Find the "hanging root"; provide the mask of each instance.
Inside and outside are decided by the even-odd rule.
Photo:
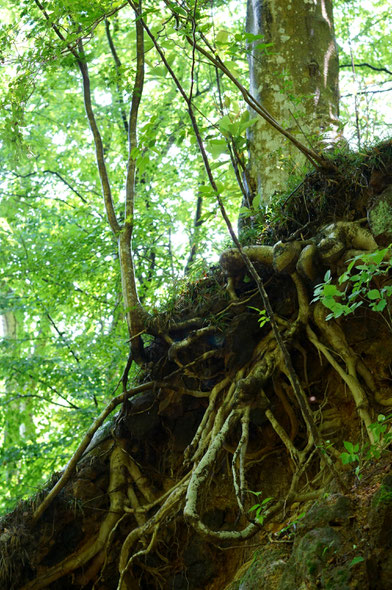
[[[210,443],[208,449],[193,472],[192,476],[187,489],[184,512],[185,519],[200,533],[210,538],[234,541],[244,540],[252,536],[259,530],[257,524],[251,523],[240,531],[213,531],[202,522],[198,513],[197,507],[199,492],[200,488],[208,478],[217,457],[223,446],[225,439],[233,426],[238,420],[242,414],[241,410],[237,410],[233,409],[228,416],[219,432]]]
[[[314,315],[316,324],[328,340],[330,347],[346,364],[346,370],[341,366],[332,353],[325,345],[320,342],[315,333],[310,326],[307,326],[307,335],[314,346],[321,352],[347,385],[355,403],[358,414],[365,426],[371,443],[375,443],[373,431],[370,427],[372,420],[369,408],[369,402],[365,393],[358,379],[356,368],[357,362],[356,356],[348,345],[344,333],[335,322],[329,322],[327,327],[320,318],[325,317],[324,311],[318,303]]]
[[[245,408],[241,418],[241,425],[242,429],[240,438],[236,449],[232,458],[232,466],[233,484],[237,501],[241,514],[244,514],[244,497],[246,489],[245,468],[246,453],[248,444],[249,436],[250,407]],[[237,460],[239,463],[238,471],[236,466]]]

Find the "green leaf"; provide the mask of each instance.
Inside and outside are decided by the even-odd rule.
[[[264,34],[256,34],[248,33],[244,33],[242,34],[236,34],[236,36],[235,36],[237,40],[242,40],[244,37],[247,41],[251,41],[249,42],[260,40],[264,38]]]
[[[355,445],[349,441],[344,441],[343,444],[347,451],[349,451],[349,453],[356,453],[359,449],[359,443],[355,444]]]
[[[347,453],[342,453],[339,455],[343,465],[345,465],[354,462],[355,460],[351,454]]]
[[[350,274],[349,276],[349,272],[344,272],[343,274],[339,276],[338,281],[340,285],[348,280],[349,280]]]
[[[379,300],[377,303],[371,304],[371,308],[373,311],[380,312],[384,310],[387,304],[387,301],[384,299]]]
[[[376,250],[376,251],[367,255],[367,259],[372,262],[376,265],[378,266],[383,260],[387,253],[390,247],[388,247],[388,248],[380,250]]]
[[[323,290],[323,295],[326,297],[337,296],[335,297],[340,297],[344,294],[333,284],[325,284]]]
[[[364,561],[364,558],[360,556],[357,556],[353,558],[349,565],[349,567],[353,567],[355,565]]]
[[[261,191],[258,191],[256,195],[253,200],[252,205],[253,209],[259,209],[260,206],[263,198],[262,195]]]
[[[230,36],[229,31],[223,30],[221,30],[217,32],[216,37],[216,42],[219,44],[228,44],[229,34]]]
[[[229,116],[228,115],[224,115],[218,122],[218,126],[222,133],[230,133],[232,122]]]
[[[377,289],[373,289],[369,291],[368,290],[367,297],[372,300],[376,299],[380,299],[381,297],[380,291]]]
[[[226,141],[222,139],[213,139],[208,142],[207,146],[209,151],[214,158],[216,158],[223,154],[227,154],[228,153],[228,149]]]

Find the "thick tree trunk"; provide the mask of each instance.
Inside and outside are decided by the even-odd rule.
[[[250,91],[281,124],[292,133],[299,135],[301,140],[317,149],[324,143],[330,143],[336,132],[338,113],[338,60],[334,29],[331,0],[310,0],[247,0],[247,32],[254,35],[264,35],[262,39],[251,41],[249,56],[250,80]],[[268,202],[273,194],[287,186],[288,175],[294,171],[300,172],[304,162],[303,156],[287,142],[283,143],[282,136],[260,118],[250,131],[250,173],[253,195],[260,190],[264,201]],[[272,43],[271,47],[264,49],[260,43]]]

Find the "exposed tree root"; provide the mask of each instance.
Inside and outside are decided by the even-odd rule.
[[[45,570],[41,576],[38,571],[38,576],[31,582],[25,585],[21,590],[39,590],[67,574],[77,570],[96,556],[103,550],[113,528],[123,513],[123,508],[125,500],[125,489],[126,479],[123,467],[123,453],[119,447],[115,447],[111,454],[110,463],[110,481],[108,489],[108,495],[110,499],[110,507],[107,515],[101,525],[97,537],[58,564]]]
[[[69,480],[77,463],[85,452],[95,432],[115,406],[134,394],[159,389],[160,413],[186,398],[203,408],[198,425],[192,431],[173,478],[171,469],[163,468],[156,485],[137,456],[138,445],[133,446],[127,438],[111,431],[110,478],[107,489],[110,505],[97,533],[57,564],[49,567],[40,566],[34,579],[24,585],[22,590],[39,590],[72,573],[80,586],[95,582],[93,587],[98,589],[115,547],[119,555],[117,590],[138,588],[138,571],[153,578],[157,588],[164,583],[160,569],[151,557],[158,558],[164,530],[183,518],[201,537],[218,542],[242,542],[261,531],[261,523],[284,514],[291,503],[317,497],[332,480],[344,490],[346,483],[335,463],[340,450],[323,439],[323,427],[332,425],[335,409],[328,383],[344,383],[352,397],[346,403],[356,410],[358,419],[365,427],[370,442],[375,444],[373,401],[390,407],[392,398],[379,395],[375,376],[347,340],[343,327],[336,321],[326,321],[326,313],[321,304],[311,305],[309,283],[320,270],[320,259],[338,267],[350,247],[373,248],[374,242],[362,225],[344,223],[322,228],[314,240],[245,248],[246,255],[255,263],[265,265],[271,277],[268,288],[280,290],[281,284],[274,284],[277,275],[296,304],[270,316],[271,322],[256,330],[253,344],[237,365],[234,361],[246,346],[246,338],[237,349],[237,341],[242,335],[242,325],[234,323],[239,312],[249,321],[258,318],[248,303],[262,304],[256,291],[241,293],[240,287],[244,271],[243,261],[237,250],[228,250],[222,257],[222,265],[229,274],[228,288],[231,303],[224,302],[214,316],[226,319],[219,328],[198,317],[178,322],[165,321],[153,328],[165,344],[167,361],[166,374],[113,399],[91,428],[55,487],[35,511],[32,521],[37,524],[41,516]],[[261,520],[252,520],[249,514],[249,494],[247,478],[257,482],[261,463],[277,453],[289,458],[284,482],[278,496],[266,509]],[[234,523],[223,528],[210,526],[204,517],[205,501],[213,491],[213,478],[221,464],[229,466],[230,480],[226,489],[238,513]],[[322,378],[323,373],[327,374],[327,383],[321,395],[315,396],[312,392]],[[340,421],[336,421],[334,429],[336,443],[341,444]],[[216,363],[215,371],[204,370],[210,362]]]
[[[358,414],[366,427],[370,442],[374,443],[374,436],[370,427],[372,420],[369,411],[369,403],[363,390],[356,377],[355,371],[351,363],[350,366],[352,375],[343,369],[335,359],[328,348],[319,341],[312,329],[308,325],[307,332],[309,339],[314,345],[325,357],[331,365],[347,385],[352,394],[358,413]]]

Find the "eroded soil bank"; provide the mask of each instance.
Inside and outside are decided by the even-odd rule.
[[[353,156],[337,159],[339,172],[326,177],[313,172],[281,204],[263,231],[250,232],[244,250],[263,281],[281,340],[290,358],[289,364],[264,311],[262,298],[236,249],[223,252],[220,265],[192,284],[176,299],[170,311],[158,318],[145,353],[140,394],[130,394],[122,409],[97,432],[66,485],[34,524],[34,512],[62,474],[57,474],[35,498],[20,505],[0,522],[0,587],[10,589],[117,589],[234,590],[319,588],[332,589],[386,589],[392,587],[391,534],[392,486],[389,444],[389,415],[392,405],[392,336],[390,296],[385,295],[386,305],[379,304],[391,282],[388,249],[365,286],[381,297],[368,298],[365,292],[355,312],[328,319],[329,309],[314,299],[314,290],[329,270],[329,286],[338,288],[348,306],[355,281],[338,281],[354,256],[359,263],[369,254],[392,243],[392,148],[387,142],[360,159]],[[342,465],[341,452],[351,455],[347,465]]]

